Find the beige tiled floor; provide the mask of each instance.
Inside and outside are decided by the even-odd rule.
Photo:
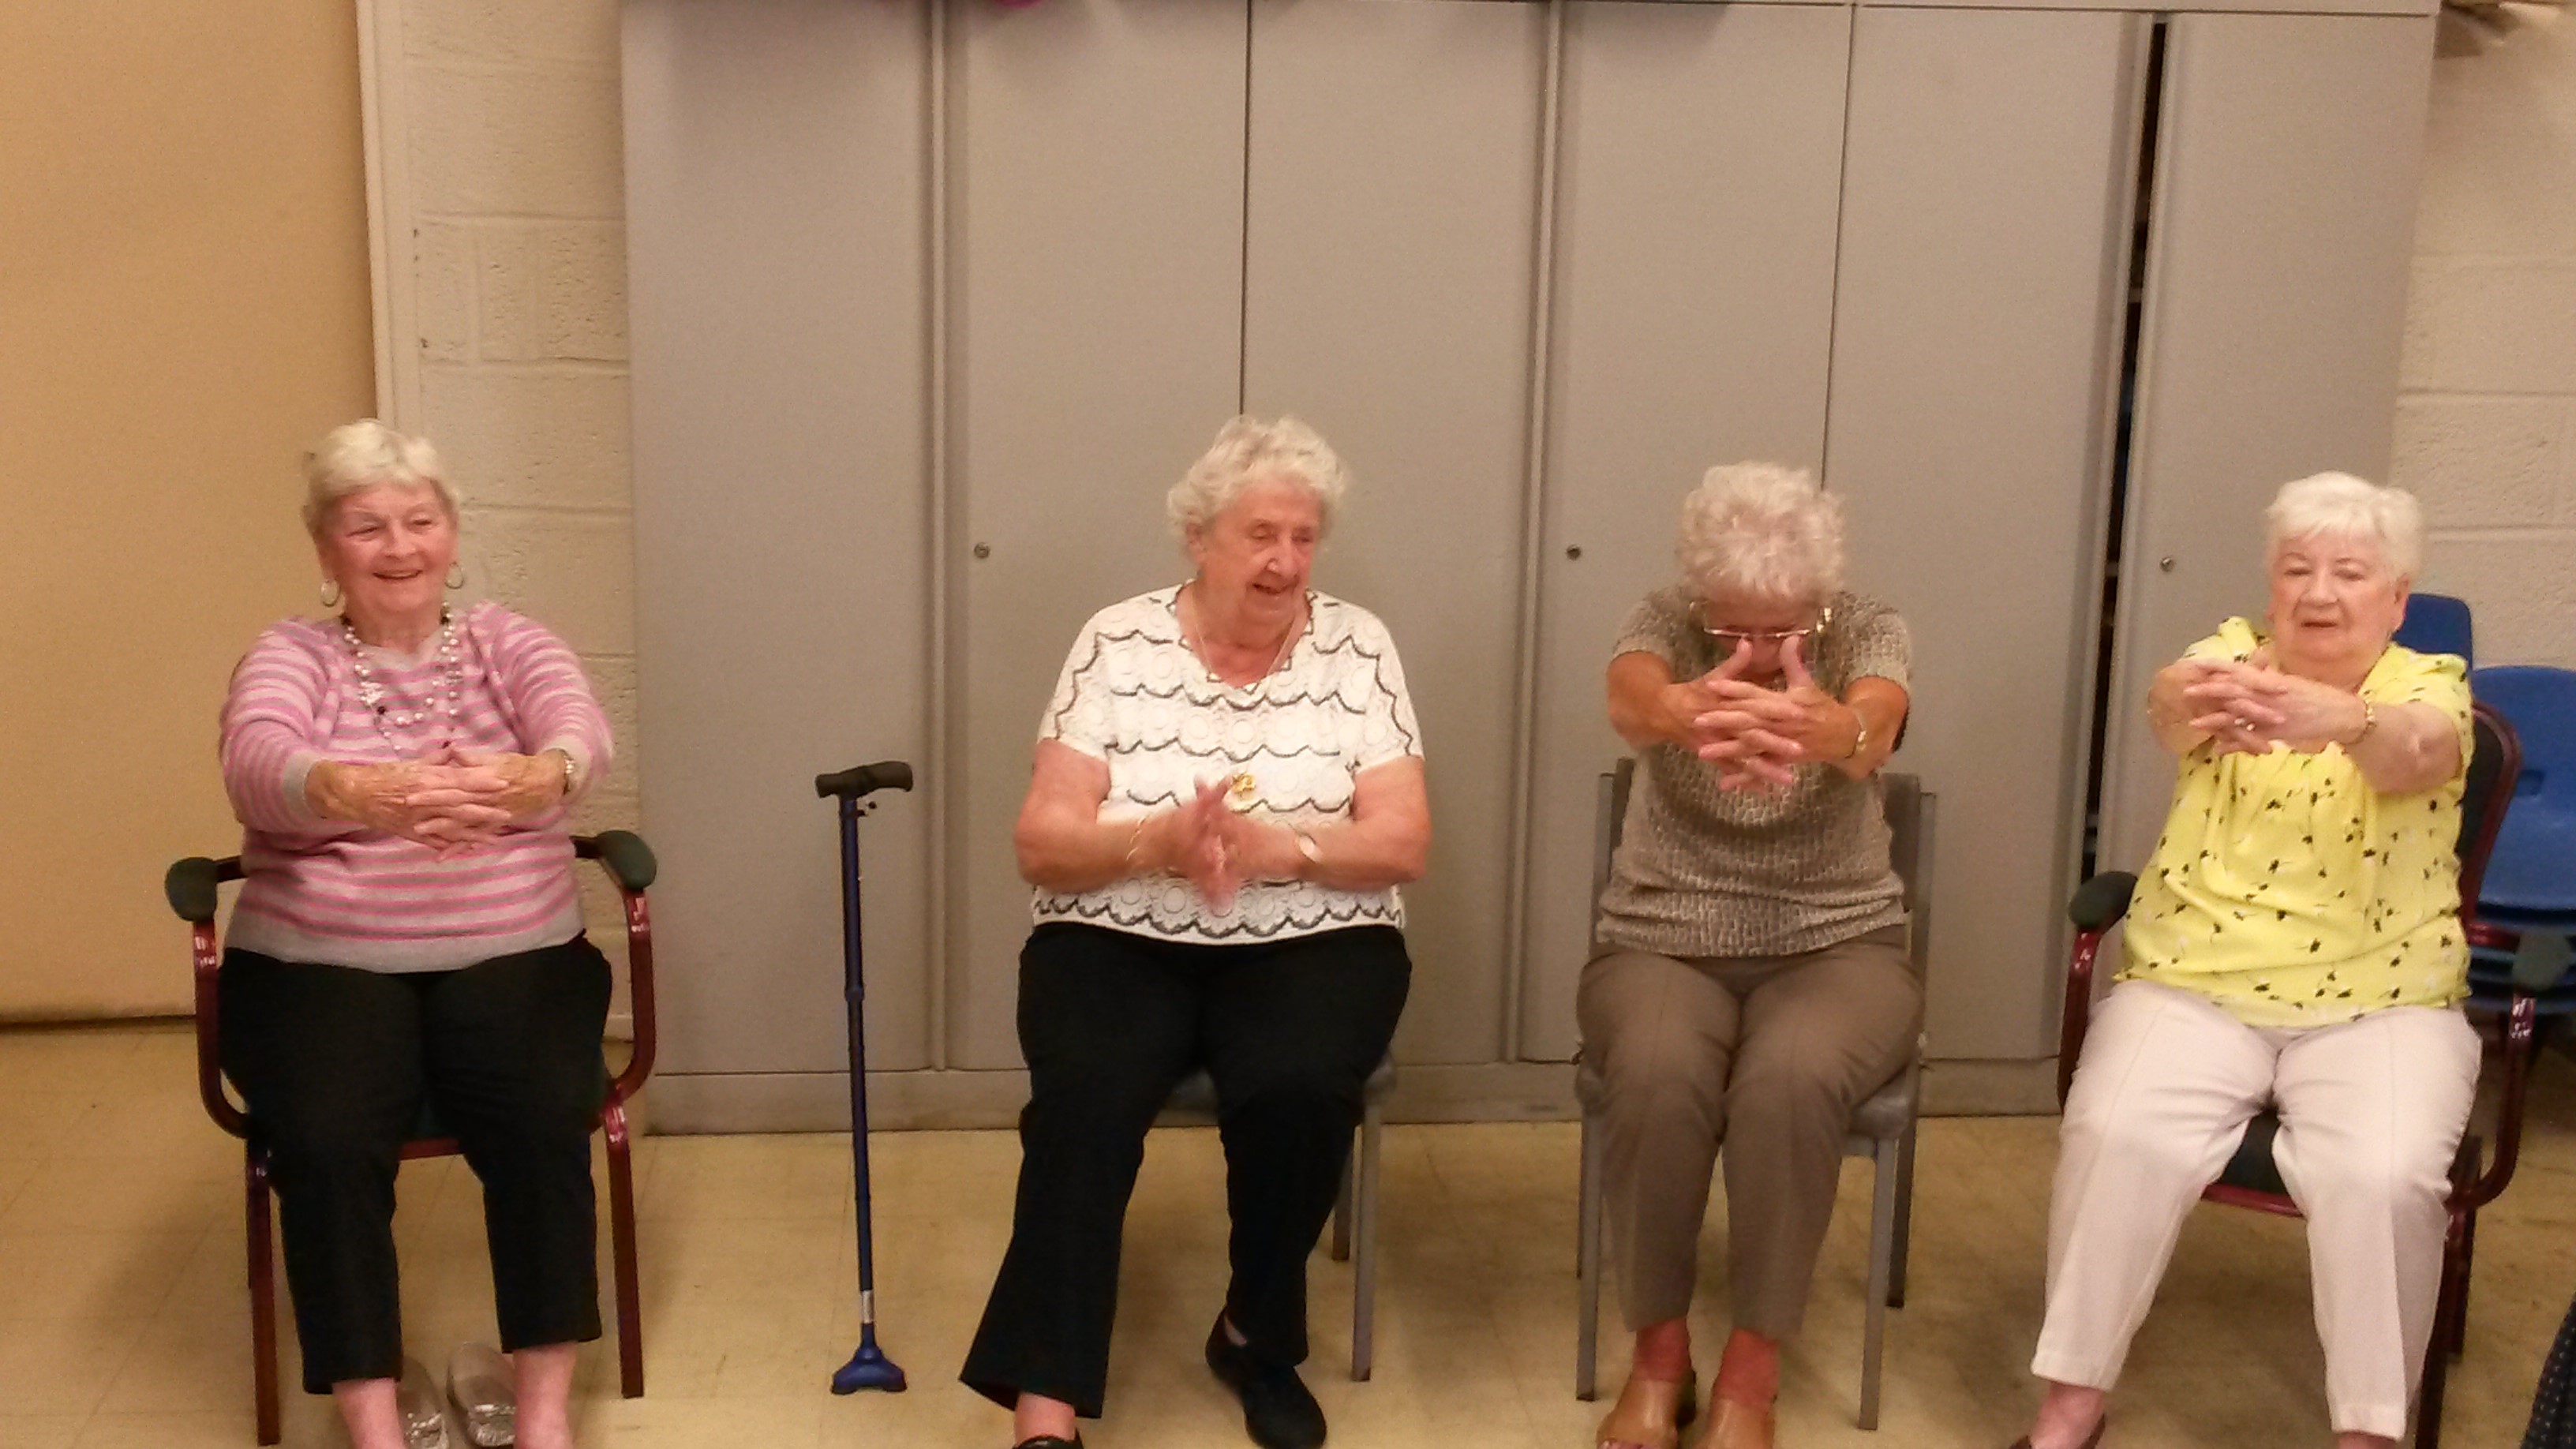
[[[639,1152],[649,1396],[618,1399],[612,1344],[586,1351],[581,1433],[597,1446],[1001,1447],[1006,1419],[953,1381],[1003,1243],[1017,1150],[1005,1133],[921,1133],[877,1137],[879,1293],[886,1345],[914,1377],[911,1393],[833,1399],[822,1386],[856,1341],[845,1143],[832,1137],[649,1138]],[[229,1449],[252,1440],[236,1152],[199,1114],[184,1031],[132,1028],[0,1032],[0,1449]],[[1599,1410],[1571,1397],[1575,1132],[1567,1125],[1390,1129],[1377,1374],[1367,1385],[1347,1381],[1349,1270],[1318,1255],[1313,1272],[1317,1386],[1340,1448],[1577,1449]],[[2053,1121],[1935,1120],[1924,1129],[1913,1296],[1891,1327],[1883,1429],[1854,1428],[1868,1175],[1852,1163],[1807,1331],[1786,1366],[1782,1443],[1876,1449],[2000,1449],[2027,1411]],[[2324,1445],[2321,1363],[2308,1316],[2299,1226],[2208,1207],[2196,1213],[2115,1406],[2115,1449]],[[1097,1449],[1225,1449],[1248,1441],[1196,1354],[1222,1285],[1221,1163],[1212,1132],[1156,1133],[1132,1214],[1109,1417],[1087,1435]],[[2471,1449],[2516,1443],[2542,1354],[2576,1280],[2576,1071],[2553,1061],[2539,1082],[2523,1176],[2483,1222],[2470,1354],[2454,1373],[2448,1442]],[[452,1160],[408,1165],[401,1185],[407,1328],[425,1361],[491,1329],[475,1182]],[[287,1444],[341,1444],[328,1403],[295,1393],[289,1357]],[[1722,1335],[1721,1293],[1704,1295],[1703,1343]],[[1703,1273],[1721,1282],[1723,1236],[1711,1226]]]

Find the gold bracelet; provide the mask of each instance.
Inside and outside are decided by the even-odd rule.
[[[562,772],[562,790],[561,801],[569,802],[575,794],[577,783],[575,762],[568,750],[557,750],[563,759]]]
[[[2375,704],[2371,701],[2363,697],[2364,721],[2361,730],[2344,747],[2347,753],[2359,747],[2371,734],[2375,728],[2376,722]]]
[[[1142,834],[1149,817],[1139,816],[1131,832],[1123,856],[1123,872],[1131,876],[1137,874],[1137,856],[1141,843]]]

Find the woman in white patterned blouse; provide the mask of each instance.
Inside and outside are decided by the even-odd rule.
[[[1421,875],[1430,833],[1420,736],[1393,643],[1373,614],[1308,588],[1309,567],[1347,482],[1339,457],[1304,423],[1235,418],[1168,497],[1169,514],[1197,571],[1191,580],[1102,609],[1078,636],[1041,724],[1033,778],[1014,836],[1022,873],[1036,888],[1035,927],[1022,954],[1018,1033],[1032,1076],[1013,1235],[962,1379],[1013,1412],[1017,1449],[1078,1445],[1075,1420],[1101,1413],[1124,1212],[1150,1124],[1182,1077],[1203,1067],[1214,1081],[1229,1175],[1231,1285],[1205,1350],[1212,1370],[1242,1399],[1248,1433],[1267,1449],[1310,1449],[1324,1440],[1323,1414],[1294,1371],[1306,1354],[1304,1265],[1334,1204],[1367,1079],[1384,1054],[1406,997],[1410,971],[1396,887]]]

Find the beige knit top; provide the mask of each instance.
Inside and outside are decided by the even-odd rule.
[[[1787,791],[1723,791],[1715,767],[1677,746],[1658,743],[1640,752],[1620,843],[1601,902],[1601,937],[1608,946],[1676,956],[1784,955],[1816,950],[1904,921],[1901,882],[1893,871],[1879,779],[1853,780],[1825,763],[1800,765]],[[1828,622],[1807,650],[1817,685],[1839,698],[1859,677],[1876,676],[1907,685],[1911,638],[1901,617],[1884,603],[1846,592],[1831,600]],[[1624,619],[1613,653],[1654,654],[1681,680],[1704,674],[1720,663],[1715,642],[1692,621],[1689,593],[1676,585],[1651,594]]]

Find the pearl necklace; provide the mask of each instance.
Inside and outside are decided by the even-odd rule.
[[[341,634],[348,648],[360,699],[369,708],[379,733],[399,752],[410,748],[394,735],[394,728],[410,729],[428,719],[433,709],[452,723],[458,714],[464,670],[457,634],[449,610],[442,605],[436,655],[441,665],[441,677],[424,706],[414,711],[398,711],[387,705],[388,693],[367,660],[364,645],[345,614],[341,620]]]

